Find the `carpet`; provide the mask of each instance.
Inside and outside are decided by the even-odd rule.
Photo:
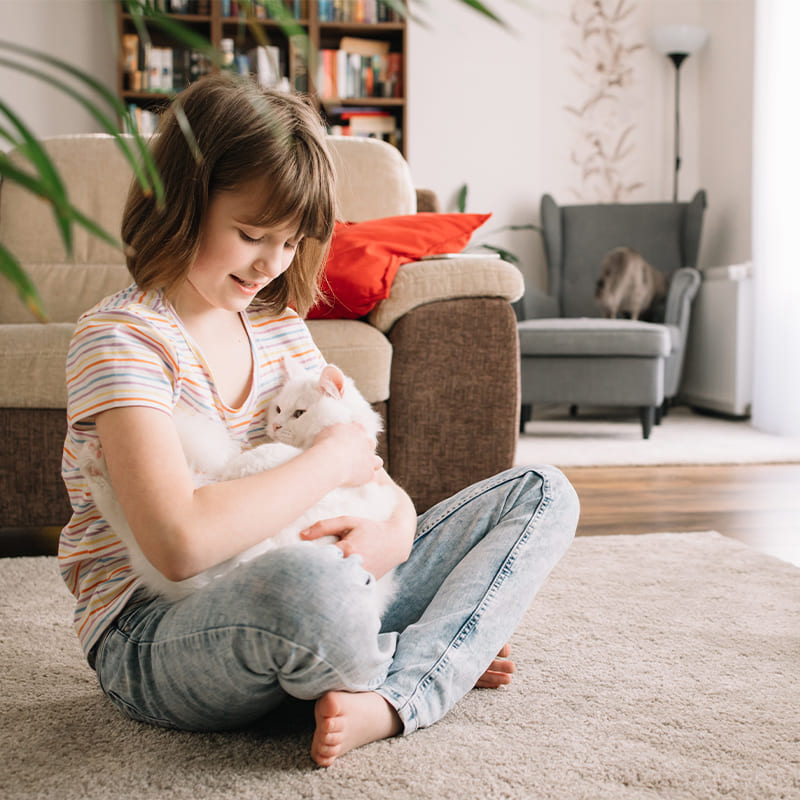
[[[746,420],[735,420],[698,413],[688,408],[680,406],[672,409],[659,426],[654,427],[649,439],[644,440],[637,414],[622,413],[617,409],[581,409],[577,417],[570,417],[565,407],[546,407],[536,410],[534,418],[526,424],[525,434],[519,437],[515,464],[549,463],[561,467],[651,465],[776,463],[800,463],[800,438],[776,436],[757,430]]]
[[[407,737],[376,743],[347,754],[326,771],[315,767],[307,755],[312,729],[309,704],[288,705],[282,718],[246,731],[208,735],[158,730],[123,718],[103,696],[80,654],[70,626],[71,599],[57,576],[54,557],[0,559],[0,786],[5,800],[99,798],[253,800],[308,798],[360,800],[527,798],[578,800],[676,798],[759,800],[800,797],[800,570],[712,532],[578,538],[549,578],[511,642],[519,670],[511,687],[473,691],[438,724]]]

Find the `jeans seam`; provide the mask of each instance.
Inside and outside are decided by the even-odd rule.
[[[389,689],[385,692],[394,699],[393,705],[408,729],[406,722],[414,721],[418,716],[414,699],[426,690],[435,679],[448,664],[451,651],[457,649],[476,627],[488,605],[496,595],[502,584],[512,573],[520,548],[526,544],[531,537],[534,528],[552,504],[549,477],[545,474],[530,468],[522,468],[522,471],[534,471],[542,481],[542,495],[540,501],[480,601],[467,620],[447,647],[443,655],[420,680],[407,698],[401,698]],[[492,483],[479,492],[471,493],[465,497],[462,503],[447,507],[446,512],[439,516],[435,522],[425,528],[424,536],[454,512],[481,495],[515,479],[505,473],[504,479]]]
[[[334,676],[338,682],[337,686],[325,691],[341,687],[349,691],[361,691],[366,689],[352,687],[370,687],[376,680],[385,681],[385,675],[374,677],[365,684],[354,683],[347,679],[340,669],[309,647],[265,628],[249,625],[235,624],[233,625],[221,625],[187,634],[171,639],[170,642],[187,641],[198,637],[203,638],[217,633],[228,634],[240,633],[246,637],[251,632],[264,634],[290,646],[294,653],[301,652],[312,656]],[[114,634],[121,636],[127,644],[137,648],[153,648],[165,643],[150,639],[138,639],[122,628],[116,627],[109,630],[110,635],[103,638],[104,649]],[[98,679],[104,692],[134,712],[133,716],[144,718],[171,727],[176,727],[173,723],[163,721],[145,714],[113,691],[104,687],[98,670]],[[282,679],[281,669],[275,669],[275,681],[286,694],[296,696],[287,690]],[[98,650],[98,662],[101,654]]]

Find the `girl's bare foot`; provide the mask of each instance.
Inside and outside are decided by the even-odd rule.
[[[506,643],[499,653],[497,658],[494,659],[489,667],[478,680],[475,685],[475,688],[498,688],[501,686],[507,685],[511,682],[515,667],[514,662],[509,659],[510,651],[510,646]]]
[[[380,695],[373,692],[355,693],[332,691],[319,698],[315,705],[316,727],[311,748],[311,757],[319,766],[328,767],[340,756],[353,749],[369,743],[396,735],[401,731],[402,725],[394,708]]]

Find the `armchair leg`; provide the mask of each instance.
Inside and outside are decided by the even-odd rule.
[[[525,426],[526,422],[530,420],[532,415],[532,404],[522,404],[520,414],[520,432],[522,435],[525,431]]]
[[[655,414],[656,410],[655,407],[642,407],[640,410],[640,418],[642,427],[643,437],[644,439],[648,439],[650,435],[655,419]]]

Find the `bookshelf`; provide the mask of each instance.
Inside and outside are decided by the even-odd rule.
[[[211,62],[200,50],[183,44],[144,18],[148,37],[141,36],[133,18],[118,5],[118,31],[120,47],[117,93],[133,112],[140,131],[148,136],[169,98],[205,73],[220,68],[255,74],[261,83],[311,95],[333,134],[374,136],[391,142],[405,155],[407,115],[406,79],[407,21],[379,0],[283,0],[298,33],[307,35],[307,48],[301,36],[288,34],[277,20],[271,19],[263,6],[229,0],[156,0],[152,3],[223,53],[223,66]]]

